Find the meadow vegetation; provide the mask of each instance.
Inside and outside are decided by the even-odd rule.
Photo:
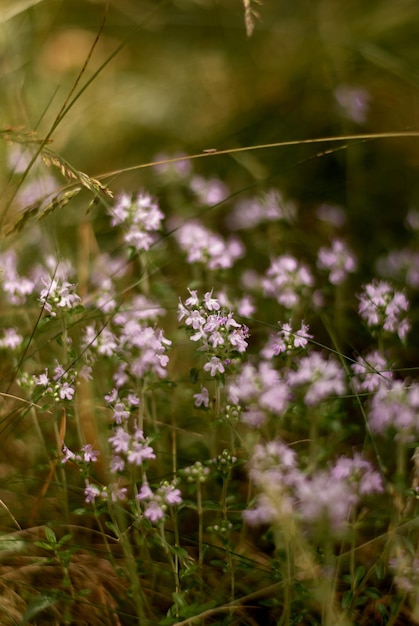
[[[0,625],[219,626],[396,626],[419,623],[419,385],[417,375],[419,260],[417,9],[416,1],[301,0],[276,2],[196,0],[162,1],[26,0],[4,2],[0,22],[2,93],[0,133],[0,315]]]

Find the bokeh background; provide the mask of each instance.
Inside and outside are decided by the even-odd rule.
[[[418,129],[419,38],[419,7],[416,0],[293,0],[266,0],[249,4],[258,14],[250,38],[245,29],[245,7],[241,0],[149,0],[111,0],[100,39],[74,93],[94,77],[54,132],[52,148],[76,168],[94,176],[122,168],[151,162],[162,155],[192,154],[215,148],[219,150],[294,140],[366,133],[409,132]],[[247,188],[275,187],[297,202],[309,235],[314,210],[323,203],[344,206],[348,217],[347,229],[368,262],[403,241],[405,215],[418,205],[418,139],[405,137],[272,148],[198,159],[193,167],[207,177],[219,177],[235,195]],[[47,135],[83,66],[104,18],[106,7],[104,0],[1,0],[0,11],[1,126],[36,130],[40,137]],[[152,184],[151,170],[144,169],[114,178],[112,188],[134,190]],[[2,144],[0,181],[7,187],[10,176],[7,167],[7,146]]]

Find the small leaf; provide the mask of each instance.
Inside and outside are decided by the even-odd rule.
[[[49,526],[45,527],[45,534],[46,538],[51,544],[55,544],[57,543],[57,539],[55,534],[53,530],[49,527],[47,527]]]
[[[370,587],[372,588],[366,588],[364,591],[365,595],[373,599],[379,599],[382,597],[382,593],[376,588]]]
[[[348,609],[351,605],[353,600],[353,592],[350,590],[348,590],[343,593],[341,604],[344,610]]]
[[[27,608],[24,614],[20,623],[20,626],[26,626],[37,615],[44,610],[54,605],[57,601],[57,595],[52,593],[51,594],[45,593],[41,595],[34,598]]]
[[[364,577],[365,576],[366,568],[362,565],[360,565],[357,569],[355,573],[354,586],[356,588],[357,588]]]

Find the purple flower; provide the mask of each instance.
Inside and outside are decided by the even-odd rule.
[[[205,364],[204,364],[203,368],[204,370],[209,372],[212,377],[216,376],[218,372],[219,373],[224,373],[225,371],[223,364],[219,358],[214,356],[215,357],[211,357],[210,361]]]
[[[207,266],[211,270],[232,267],[235,260],[243,256],[244,252],[243,245],[236,239],[231,239],[226,241],[219,235],[209,230],[196,220],[192,220],[178,228],[174,234],[180,248],[187,253],[187,261],[190,263],[201,263]]]
[[[376,391],[381,385],[389,385],[393,379],[393,373],[390,369],[388,364],[384,357],[377,351],[373,351],[364,357],[366,358],[358,357],[356,361],[351,367],[355,375],[352,380],[355,389],[359,392],[365,391],[372,392]]]
[[[148,519],[153,523],[156,523],[164,519],[165,513],[161,505],[156,501],[152,501],[148,503],[144,512],[144,516]]]
[[[63,279],[52,278],[48,276],[43,276],[42,281],[45,287],[41,292],[39,299],[44,308],[51,316],[55,317],[59,311],[69,311],[79,305],[81,299],[75,291],[76,285],[68,282],[67,280]]]
[[[331,248],[320,248],[318,255],[317,266],[321,269],[328,270],[330,282],[335,285],[342,283],[345,279],[348,273],[354,272],[356,270],[357,264],[355,257],[343,241],[336,239],[333,240]]]
[[[156,458],[153,448],[140,442],[134,442],[131,448],[128,452],[127,457],[127,461],[135,465],[142,466],[143,462],[148,460],[152,460]]]
[[[209,404],[209,396],[208,389],[205,387],[201,386],[201,392],[196,394],[194,394],[195,402],[195,406],[199,407],[202,406],[208,408]]]
[[[395,290],[388,282],[382,281],[374,281],[365,285],[363,291],[359,297],[359,313],[369,326],[375,329],[380,329],[392,333],[397,333],[402,341],[406,336],[410,329],[410,324],[406,318],[405,314],[409,307],[409,303],[404,293]]]
[[[171,506],[180,505],[183,501],[180,490],[173,484],[162,484],[158,490],[158,494],[167,505]]]
[[[313,352],[309,356],[301,358],[298,362],[298,367],[296,371],[290,371],[288,375],[289,384],[293,387],[304,387],[304,400],[307,405],[313,405],[317,404],[331,396],[343,394],[345,390],[344,373],[337,363],[331,359],[326,359],[320,352]]]
[[[97,497],[101,496],[103,494],[102,493],[98,486],[93,484],[87,484],[84,491],[85,497],[85,502],[87,503],[91,503],[95,501]]]
[[[81,449],[82,453],[82,457],[85,463],[93,462],[97,461],[99,453],[98,451],[94,450],[91,444],[84,444]]]
[[[267,344],[263,349],[261,353],[264,358],[269,359],[282,353],[290,354],[298,350],[303,349],[307,346],[309,339],[313,339],[313,335],[309,334],[309,327],[303,321],[299,330],[293,332],[291,325],[288,323],[281,324],[279,321],[278,323],[281,328],[275,335],[271,335]]]
[[[347,118],[358,124],[362,124],[365,123],[367,117],[370,97],[368,92],[363,87],[353,87],[346,85],[341,85],[336,88],[334,93],[336,101],[342,114]]]
[[[142,192],[134,199],[125,194],[121,194],[117,199],[116,204],[110,208],[111,222],[112,226],[122,225],[125,229],[124,240],[128,245],[133,247],[137,250],[148,250],[155,240],[155,232],[159,230],[161,226],[161,222],[164,217],[157,204],[148,193]]]
[[[131,436],[121,427],[117,427],[113,436],[109,438],[109,441],[116,452],[128,453],[131,441]]]
[[[61,400],[68,399],[66,400],[70,400],[72,399],[75,392],[75,389],[67,382],[63,382],[62,384],[58,386],[58,393]]]
[[[289,255],[284,255],[274,259],[265,274],[265,278],[262,279],[262,285],[265,295],[273,297],[283,306],[288,309],[292,309],[300,304],[301,298],[308,296],[314,281],[309,269],[304,265],[299,263],[295,258]]]
[[[406,443],[413,441],[419,435],[419,384],[414,384],[407,386],[403,381],[392,381],[390,388],[382,385],[378,388],[373,397],[371,402],[371,406],[368,418],[370,427],[373,433],[384,434],[392,430],[396,433],[394,438]]]

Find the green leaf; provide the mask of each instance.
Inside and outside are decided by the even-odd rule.
[[[341,604],[343,609],[347,609],[351,606],[353,599],[353,592],[350,590],[348,590],[343,593]]]
[[[379,599],[382,597],[382,593],[376,588],[370,587],[372,588],[366,588],[364,591],[365,595],[373,599]]]
[[[36,541],[35,540],[34,545],[40,548],[45,550],[54,551],[54,546],[53,546],[49,543],[42,541]]]
[[[354,586],[356,588],[357,588],[364,577],[365,576],[366,568],[362,565],[360,565],[357,569],[355,573]]]
[[[20,626],[27,626],[34,617],[47,608],[51,607],[57,602],[58,598],[56,593],[44,593],[33,599],[27,608],[23,616],[21,621]]]
[[[47,541],[48,541],[52,544],[56,544],[57,543],[57,539],[55,534],[53,530],[49,527],[45,527],[45,534]]]

